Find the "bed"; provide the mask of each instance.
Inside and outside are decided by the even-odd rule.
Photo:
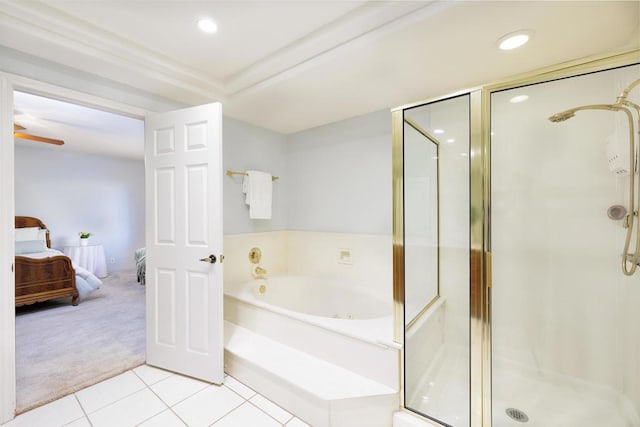
[[[15,303],[16,307],[52,299],[70,297],[72,305],[79,305],[79,294],[76,284],[76,272],[70,259],[59,252],[51,249],[51,244],[48,230],[45,224],[36,217],[15,216],[16,237],[19,229],[25,229],[20,231],[21,236],[33,232],[36,238],[32,240],[24,240],[16,238],[15,275]],[[44,239],[44,251],[29,252],[28,245],[19,242],[31,242],[30,246],[37,246],[40,239]]]

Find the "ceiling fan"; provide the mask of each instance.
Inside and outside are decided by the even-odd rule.
[[[16,123],[12,126],[14,127],[14,138],[17,138],[46,143],[57,145],[63,145],[64,141],[57,139],[55,139],[28,134],[21,132],[27,128]]]

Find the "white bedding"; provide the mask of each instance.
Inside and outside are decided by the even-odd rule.
[[[57,250],[53,249],[47,249],[46,251],[42,252],[33,253],[25,254],[20,254],[20,256],[31,258],[39,259],[56,256],[60,255],[64,255],[63,253]]]
[[[83,299],[91,293],[100,288],[102,284],[101,280],[92,273],[81,267],[74,264],[72,265],[76,273],[76,287],[79,293],[80,299]],[[41,259],[56,256],[64,256],[63,252],[53,249],[47,249],[46,251],[42,252],[26,254],[21,254],[21,256],[38,259]]]

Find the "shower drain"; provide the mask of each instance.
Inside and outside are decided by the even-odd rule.
[[[513,408],[509,408],[507,409],[506,410],[506,414],[512,419],[519,422],[527,422],[529,419],[527,415],[522,411],[518,409]]]

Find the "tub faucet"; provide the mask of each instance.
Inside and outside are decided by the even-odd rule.
[[[253,273],[254,278],[259,279],[264,279],[266,278],[267,270],[259,266],[256,266]]]

